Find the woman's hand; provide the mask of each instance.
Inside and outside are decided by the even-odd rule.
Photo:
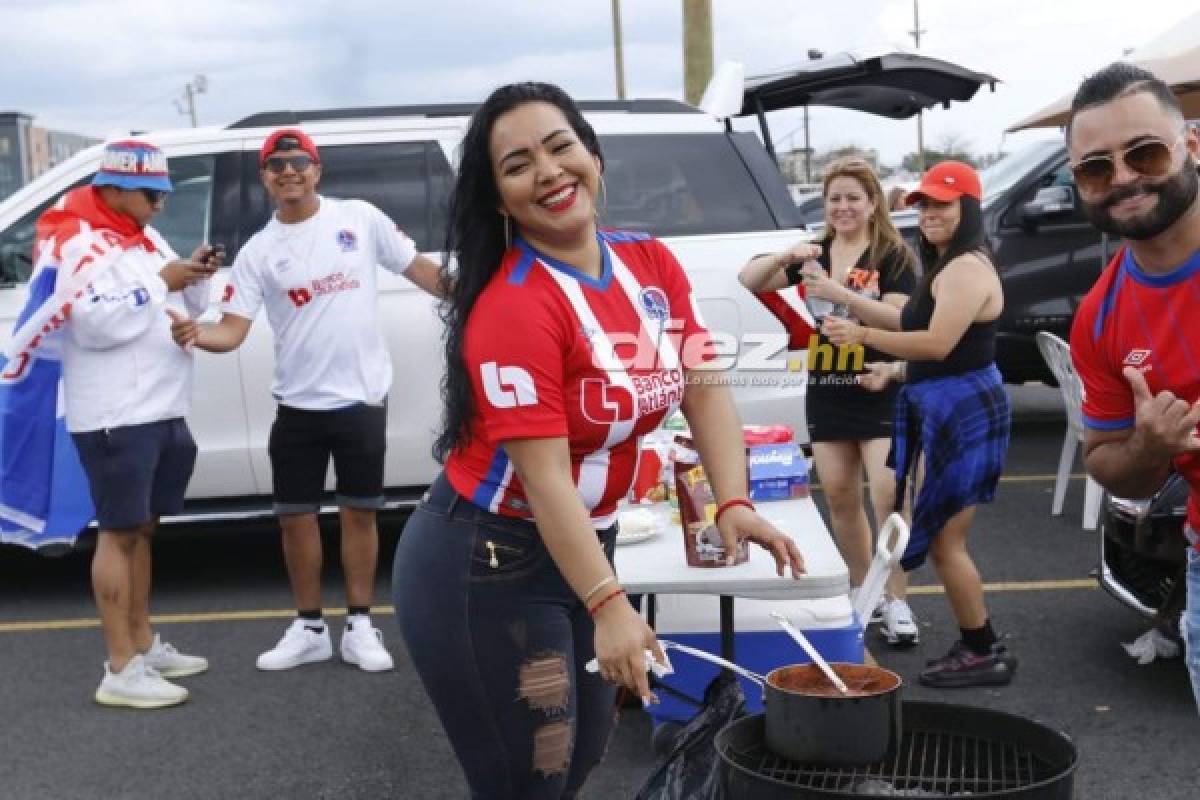
[[[853,321],[835,317],[827,316],[822,323],[821,332],[835,345],[861,345],[865,342],[867,328]]]
[[[886,362],[870,362],[864,365],[865,372],[861,373],[857,376],[857,383],[869,391],[878,392],[885,390],[894,375],[894,364]]]
[[[813,242],[798,242],[791,247],[780,254],[780,257],[784,266],[796,263],[812,261],[820,257],[822,250],[821,245]]]
[[[804,264],[801,274],[806,293],[810,297],[820,298],[836,303],[847,304],[852,293],[845,287],[839,284],[829,276],[821,266],[813,260]]]
[[[661,665],[667,662],[654,632],[623,595],[604,604],[595,614],[595,626],[594,645],[601,676],[606,680],[626,687],[634,692],[646,703],[658,703],[658,698],[650,691],[645,656],[648,648]]]
[[[778,575],[783,576],[785,568],[789,568],[794,579],[805,573],[804,560],[797,546],[791,537],[781,532],[772,524],[756,512],[744,506],[731,506],[723,513],[717,526],[730,559],[734,557],[739,542],[745,540],[759,545],[771,553],[776,562]]]

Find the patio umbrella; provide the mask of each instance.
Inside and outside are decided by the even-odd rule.
[[[1200,31],[1200,11],[1173,26],[1164,34],[1131,54],[1130,61],[1152,73],[1170,86],[1178,98],[1186,119],[1200,119]],[[1066,95],[1009,127],[1006,132],[1042,127],[1065,127],[1073,95]]]

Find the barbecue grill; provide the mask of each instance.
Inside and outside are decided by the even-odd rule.
[[[806,798],[860,798],[893,797],[946,798],[967,797],[977,800],[1070,800],[1073,796],[1073,777],[1078,754],[1069,737],[1034,721],[1007,713],[959,705],[910,701],[903,704],[903,736],[895,753],[884,761],[864,767],[843,767],[795,762],[776,756],[765,747],[764,715],[746,716],[728,725],[717,735],[716,744],[728,797],[750,800],[796,800]]]

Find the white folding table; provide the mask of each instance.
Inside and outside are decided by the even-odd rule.
[[[812,499],[807,497],[757,503],[759,513],[796,542],[805,562],[806,572],[798,578],[777,576],[773,555],[757,545],[750,545],[748,561],[737,566],[709,568],[691,567],[686,564],[682,529],[679,523],[670,524],[646,541],[617,546],[615,558],[616,575],[628,593],[647,595],[647,619],[653,628],[655,596],[659,594],[704,594],[720,596],[720,635],[722,656],[734,661],[734,597],[774,600],[822,598],[848,593],[849,589],[848,571]]]

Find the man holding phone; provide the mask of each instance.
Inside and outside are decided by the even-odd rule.
[[[171,319],[202,313],[208,302],[209,278],[220,264],[214,248],[199,246],[188,260],[181,260],[149,222],[162,209],[172,188],[163,151],[145,141],[123,140],[106,145],[101,168],[90,185],[69,191],[37,223],[39,250],[54,248],[63,275],[87,269],[95,273],[84,293],[71,303],[62,341],[62,374],[67,424],[87,477],[99,528],[91,578],[109,658],[94,700],[103,705],[153,709],[182,703],[189,691],[166,680],[204,672],[207,660],[180,653],[150,628],[151,538],[160,516],[180,512],[197,451],[184,419],[191,404],[192,356],[173,345]]]
[[[341,531],[341,558],[346,581],[348,615],[340,646],[341,659],[371,673],[392,669],[393,662],[369,616],[378,556],[377,509],[382,505],[386,435],[386,400],[392,381],[391,361],[378,323],[377,267],[405,276],[430,294],[441,295],[438,265],[417,253],[414,245],[382,211],[363,201],[320,196],[316,191],[321,175],[320,153],[310,137],[297,128],[285,128],[268,136],[260,151],[260,179],[277,208],[271,220],[238,252],[224,298],[222,319],[214,326],[181,319],[172,330],[178,344],[224,353],[242,344],[258,311],[264,307],[275,338],[275,370],[272,391],[279,404],[269,440],[275,510],[280,521],[285,559],[298,614],[276,646],[260,655],[256,663],[261,670],[283,670],[332,658],[331,638],[323,618],[321,591],[322,550],[317,518],[329,462],[333,460]]]

